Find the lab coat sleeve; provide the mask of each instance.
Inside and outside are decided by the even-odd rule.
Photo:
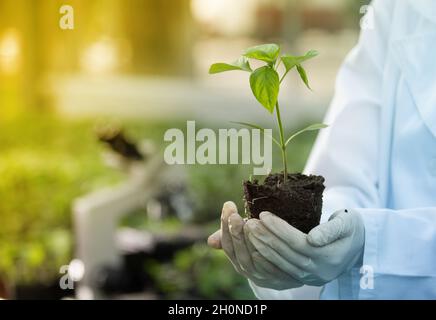
[[[290,300],[294,299],[293,295],[292,293],[293,289],[287,290],[277,290],[266,288],[260,287],[256,285],[250,280],[248,280],[250,286],[257,299],[264,300]]]
[[[251,281],[249,280],[250,287],[252,288],[253,292],[258,299],[265,300],[318,300],[320,295],[321,289],[320,287],[306,286],[294,289],[282,290],[276,290],[267,288],[263,288],[256,285]]]
[[[402,299],[406,298],[417,299],[424,299],[436,296],[436,208],[421,208],[402,210],[374,209],[357,209],[363,218],[365,226],[365,245],[363,263],[366,275],[371,277],[371,281],[360,286],[359,299]],[[360,273],[355,274],[360,277]]]

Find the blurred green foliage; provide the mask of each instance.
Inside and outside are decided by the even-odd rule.
[[[71,206],[73,199],[100,187],[117,183],[123,180],[123,174],[106,166],[101,159],[102,146],[97,141],[94,130],[95,120],[67,120],[47,115],[29,115],[25,117],[6,120],[0,119],[0,229],[0,276],[14,283],[25,283],[46,282],[58,278],[60,266],[68,264],[72,257],[73,246],[71,212]],[[222,253],[209,250],[203,243],[178,253],[172,263],[151,267],[161,290],[166,292],[168,297],[239,298],[253,298],[247,282],[235,272]],[[197,223],[208,223],[203,227],[211,231],[219,226],[219,219],[222,203],[228,200],[236,201],[242,212],[242,181],[248,178],[253,169],[249,166],[187,166],[189,194],[194,200]],[[124,124],[128,135],[134,139],[150,138],[163,148],[162,137],[166,129],[177,127],[184,128],[186,124],[174,123],[151,123],[131,121]],[[296,139],[289,149],[290,170],[301,171],[316,134],[309,133]],[[182,224],[168,220],[173,232]],[[276,167],[280,169],[280,158],[275,156]],[[136,220],[135,225],[141,228],[141,220]],[[148,224],[144,224],[149,230],[154,228]],[[156,226],[162,231],[169,230]]]
[[[121,179],[119,174],[105,167],[100,160],[98,144],[92,136],[92,125],[88,122],[66,122],[54,117],[32,115],[12,120],[4,120],[0,122],[0,200],[0,274],[5,274],[8,279],[24,283],[37,280],[45,281],[57,275],[61,265],[68,264],[72,246],[70,208],[72,199],[80,195],[103,185],[113,183]]]
[[[249,287],[247,280],[235,272],[233,267],[223,252],[211,250],[206,244],[196,244],[192,248],[186,249],[177,253],[172,262],[165,264],[158,264],[150,262],[146,267],[152,274],[155,280],[158,284],[158,289],[169,299],[254,299],[254,296]]]

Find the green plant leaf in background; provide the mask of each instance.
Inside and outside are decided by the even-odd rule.
[[[256,46],[249,48],[245,51],[243,55],[248,58],[250,58],[263,61],[268,63],[271,64],[275,63],[280,53],[280,46],[276,44],[265,44],[257,46]]]
[[[211,66],[209,70],[209,74],[215,74],[223,72],[238,70],[243,71],[252,72],[248,59],[245,57],[240,57],[238,60],[232,63],[216,63],[212,65]]]
[[[264,66],[256,70],[251,74],[250,81],[250,85],[253,93],[257,100],[271,113],[273,113],[278,97],[280,80],[278,74],[275,70],[268,66]]]
[[[297,132],[288,138],[288,139],[285,144],[287,146],[294,138],[303,133],[309,131],[314,131],[323,129],[328,127],[328,125],[324,124],[313,124]]]
[[[281,59],[285,67],[287,72],[293,68],[299,65],[300,65],[304,62],[317,56],[318,52],[315,50],[310,50],[304,56],[300,56],[282,55]]]

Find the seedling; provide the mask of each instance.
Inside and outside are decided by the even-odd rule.
[[[279,97],[280,87],[284,80],[291,70],[296,70],[307,88],[311,89],[306,71],[301,64],[319,55],[317,51],[311,50],[302,56],[282,55],[280,46],[276,44],[265,44],[248,48],[239,59],[232,63],[215,63],[210,68],[209,73],[214,74],[238,70],[250,73],[250,86],[253,94],[259,103],[271,114],[275,113],[279,135],[279,139],[272,137],[272,141],[280,148],[283,165],[283,173],[280,177],[276,174],[270,174],[265,180],[263,185],[258,184],[258,181],[244,181],[244,195],[250,218],[257,218],[261,211],[270,211],[280,216],[299,229],[306,232],[319,223],[322,203],[322,193],[324,189],[324,178],[317,176],[306,176],[299,174],[290,175],[288,171],[287,148],[291,141],[302,133],[319,130],[328,127],[324,124],[313,124],[293,134],[286,138],[280,110]],[[264,131],[266,130],[259,125],[243,122],[237,122],[238,124]],[[260,61],[265,64],[254,70],[251,68],[250,59]],[[283,70],[281,76],[279,68],[283,64]]]

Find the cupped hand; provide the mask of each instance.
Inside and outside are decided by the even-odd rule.
[[[223,249],[229,259],[238,273],[246,277],[256,285],[261,287],[281,290],[295,288],[302,286],[301,282],[297,281],[291,276],[263,257],[250,242],[248,239],[247,224],[238,213],[236,205],[232,202],[226,202],[223,207],[221,218],[221,229],[216,232],[209,237],[208,242],[209,246],[216,249]]]
[[[329,221],[314,228],[306,235],[272,213],[264,212],[260,214],[260,220],[249,220],[246,224],[248,238],[258,252],[267,260],[276,267],[300,282],[309,285],[321,286],[331,281],[360,263],[362,259],[364,244],[364,227],[362,219],[357,212],[342,210],[333,214]]]

